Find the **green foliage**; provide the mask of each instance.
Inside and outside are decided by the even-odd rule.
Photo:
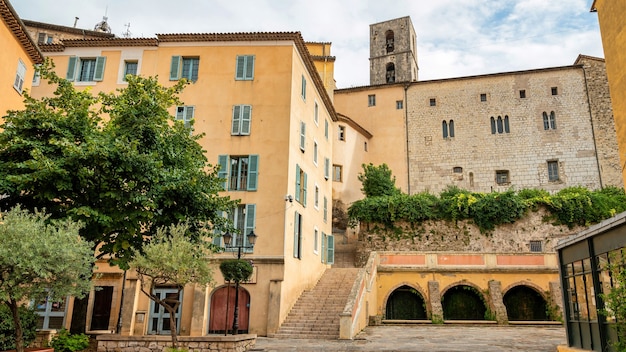
[[[252,274],[253,270],[252,264],[248,261],[240,259],[232,259],[230,260],[226,260],[220,263],[220,269],[226,281],[236,282],[240,282],[248,280]]]
[[[354,227],[359,221],[384,224],[388,228],[394,228],[395,222],[402,221],[412,223],[420,223],[427,220],[445,220],[454,221],[472,219],[482,232],[489,232],[500,224],[513,223],[523,217],[527,210],[535,211],[540,206],[545,206],[550,213],[550,217],[555,224],[573,227],[578,225],[585,226],[601,221],[626,210],[626,196],[622,188],[608,187],[601,190],[591,191],[581,187],[572,187],[564,189],[552,196],[546,190],[528,189],[514,191],[483,193],[472,192],[452,186],[440,193],[439,197],[426,193],[412,195],[400,194],[389,196],[367,197],[352,204],[348,210],[349,224]]]
[[[8,209],[18,204],[29,210],[46,209],[53,219],[72,219],[82,222],[81,236],[92,243],[94,251],[97,245],[101,256],[112,255],[114,263],[126,269],[135,249],[140,249],[145,238],[161,227],[187,220],[190,236],[199,236],[208,231],[228,227],[227,220],[219,215],[238,204],[228,197],[218,196],[222,186],[216,168],[209,164],[198,141],[203,135],[192,135],[189,129],[169,114],[171,106],[182,104],[177,96],[187,84],[184,79],[169,87],[162,86],[153,77],[127,76],[127,87],[112,93],[93,96],[88,89],[77,91],[73,84],[55,74],[53,65],[48,60],[40,69],[42,79],[57,87],[53,96],[36,100],[25,93],[25,109],[21,111],[9,111],[0,129],[0,208]]]
[[[362,164],[363,172],[358,174],[358,179],[362,184],[362,191],[366,197],[390,196],[399,194],[400,190],[395,185],[395,176],[392,176],[392,172],[386,164],[383,164],[379,166],[375,166],[371,163],[369,164]]]
[[[89,345],[89,337],[84,334],[70,334],[67,330],[63,329],[58,332],[58,334],[52,338],[51,343],[51,347],[53,347],[56,352],[73,352],[82,350],[86,349]]]
[[[14,324],[12,315],[9,309],[6,305],[0,305],[0,350],[4,351],[16,349],[16,329]],[[23,339],[26,346],[35,339],[36,335],[37,320],[38,316],[33,308],[29,308],[25,306],[21,306],[18,308],[19,312],[19,317],[23,333]]]
[[[31,213],[18,207],[1,214],[0,229],[0,297],[0,304],[7,306],[11,310],[16,332],[16,347],[19,352],[23,350],[22,328],[19,322],[18,302],[33,300],[52,299],[61,299],[68,295],[82,298],[90,290],[93,265],[95,261],[91,244],[83,240],[79,235],[80,224],[69,220],[48,222],[49,216],[41,212]]]
[[[623,260],[626,256],[626,250],[622,249],[620,254],[621,260],[617,256],[613,256],[610,264],[608,264],[606,269],[609,271],[613,281],[613,286],[609,292],[601,294],[601,297],[604,301],[605,307],[601,314],[606,316],[610,316],[614,317],[615,321],[613,325],[617,334],[617,340],[612,342],[612,346],[619,352],[626,352],[626,267]]]

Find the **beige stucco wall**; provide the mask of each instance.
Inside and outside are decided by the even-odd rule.
[[[0,20],[0,49],[0,62],[3,62],[0,66],[0,96],[0,117],[5,116],[7,110],[21,109],[24,107],[22,94],[13,87],[15,80],[19,59],[26,65],[26,73],[23,86],[24,90],[30,90],[32,83],[34,72],[33,67],[34,63],[23,47],[4,21]]]

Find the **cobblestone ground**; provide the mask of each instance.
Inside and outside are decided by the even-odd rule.
[[[365,351],[400,352],[417,351],[440,352],[454,352],[458,351],[469,352],[477,351],[484,352],[500,352],[513,351],[536,352],[556,352],[556,346],[566,344],[565,329],[560,326],[549,326],[545,327],[535,326],[452,326],[448,325],[426,326],[378,326],[368,327],[352,341],[303,339],[278,339],[259,337],[252,351],[280,352],[289,351],[317,351],[332,352]]]

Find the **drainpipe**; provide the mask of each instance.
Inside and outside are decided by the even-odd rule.
[[[602,189],[604,188],[603,183],[600,163],[598,153],[596,140],[593,119],[593,115],[591,109],[591,105],[589,93],[589,88],[586,73],[585,65],[583,63],[582,67],[585,84],[585,90],[587,97],[587,101],[589,113],[590,118],[591,126],[592,137],[594,145],[594,150],[596,158],[596,162],[598,171],[598,175],[600,183],[600,188]]]
[[[408,113],[408,96],[407,92],[410,85],[410,83],[404,84],[404,99],[405,105],[404,103],[405,113],[405,133],[406,145],[407,179],[407,194],[411,194],[410,181],[411,180],[409,146]]]

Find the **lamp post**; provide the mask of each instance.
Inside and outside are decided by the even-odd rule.
[[[257,236],[252,229],[249,234],[246,236],[248,240],[249,246],[245,246],[244,241],[235,241],[240,243],[230,245],[233,237],[231,233],[227,233],[223,235],[224,243],[226,248],[237,248],[237,259],[240,260],[242,253],[242,249],[252,249],[256,241]],[[235,294],[234,313],[232,330],[234,335],[238,335],[239,321],[238,322],[239,315],[239,309],[238,305],[239,297],[239,286],[240,280],[236,278],[235,283],[235,287],[236,291]]]

